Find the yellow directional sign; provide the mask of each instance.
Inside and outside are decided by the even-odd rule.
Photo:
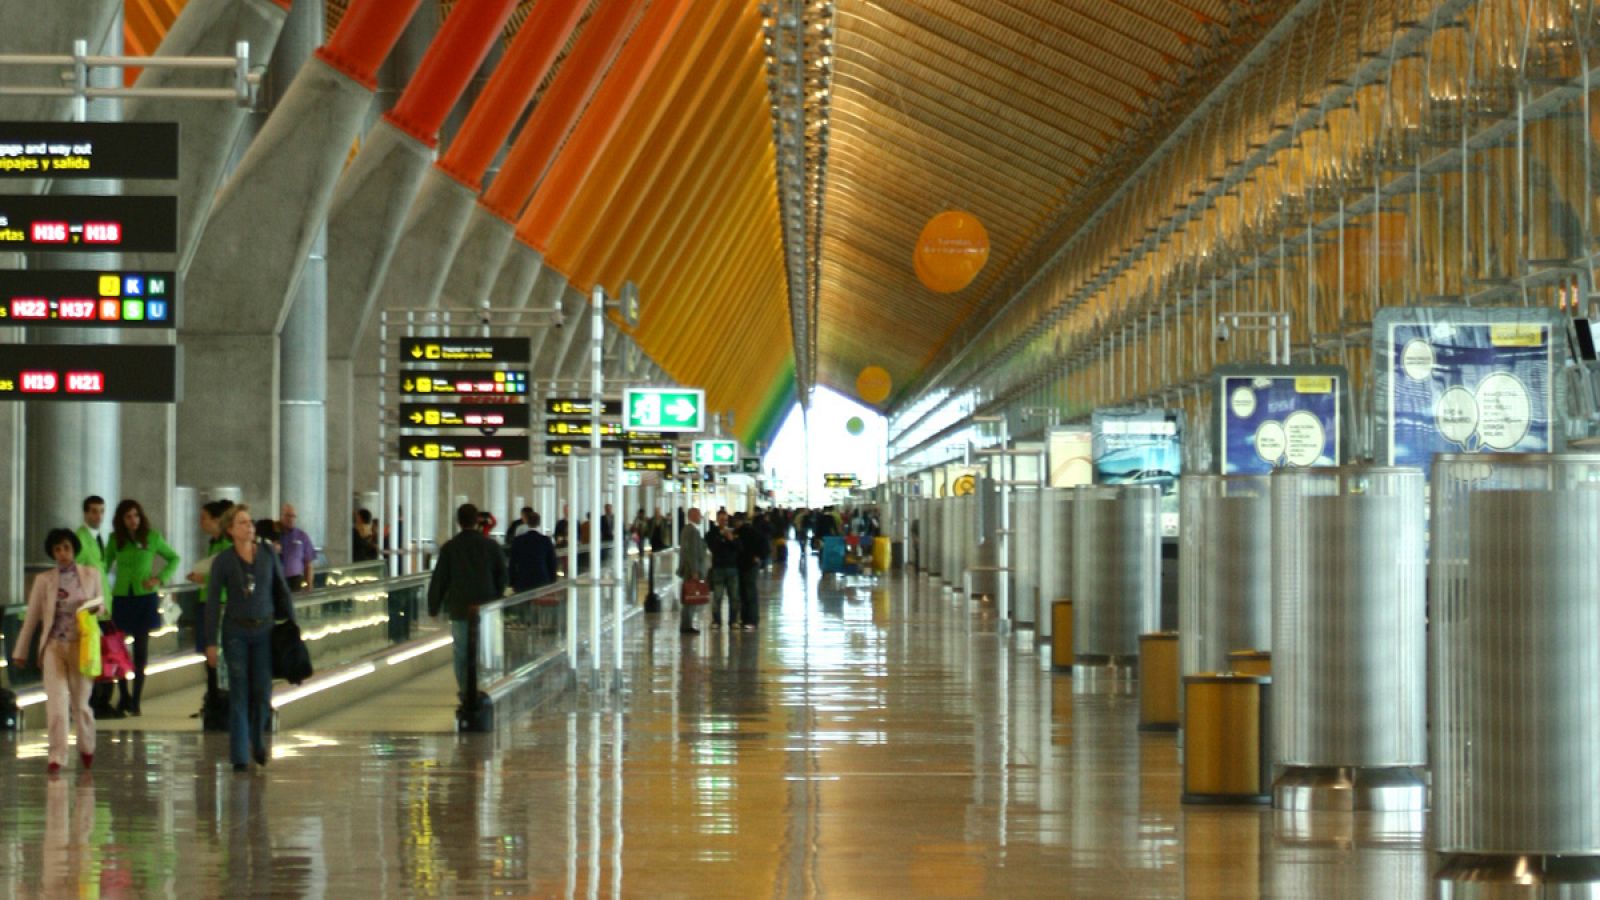
[[[531,361],[531,341],[526,338],[408,338],[401,340],[401,360],[409,362],[493,363],[527,363]]]

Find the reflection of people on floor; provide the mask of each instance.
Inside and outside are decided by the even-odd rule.
[[[45,820],[41,854],[41,878],[39,884],[39,897],[88,896],[95,893],[99,874],[92,870],[92,854],[90,844],[95,818],[95,790],[92,776],[82,775],[75,783],[63,778],[51,778],[46,786]]]
[[[237,897],[271,894],[294,893],[292,885],[284,883],[284,878],[294,873],[305,873],[306,865],[275,866],[266,803],[266,784],[264,778],[233,778],[225,787],[228,802],[226,888],[220,894]]]

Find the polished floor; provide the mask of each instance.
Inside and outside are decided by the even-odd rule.
[[[46,777],[40,735],[0,740],[0,896],[115,896],[1052,897],[1427,897],[1429,861],[1417,820],[1324,814],[1291,819],[1260,808],[1182,807],[1174,737],[1137,731],[1135,698],[1048,673],[1025,632],[1003,642],[985,614],[967,615],[911,579],[823,579],[792,567],[766,583],[765,620],[757,633],[715,631],[680,639],[674,615],[639,630],[629,652],[633,678],[622,698],[587,692],[505,723],[491,736],[441,734],[449,704],[421,696],[449,686],[444,671],[419,678],[375,710],[355,711],[279,737],[266,771],[241,777],[227,767],[225,741],[191,732],[123,731],[106,736],[93,776]]]

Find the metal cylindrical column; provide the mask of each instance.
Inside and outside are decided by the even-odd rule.
[[[1445,862],[1446,896],[1483,892],[1476,882],[1492,879],[1495,856],[1506,875],[1518,871],[1534,881],[1550,860],[1523,860],[1527,856],[1592,857],[1557,861],[1563,865],[1589,864],[1583,897],[1600,886],[1600,751],[1600,606],[1594,601],[1600,562],[1600,456],[1472,455],[1434,458],[1431,558],[1432,746],[1436,847],[1441,853],[1466,855]]]
[[[1274,805],[1284,809],[1422,810],[1427,794],[1418,770],[1427,764],[1425,720],[1426,663],[1425,626],[1424,480],[1420,470],[1352,466],[1344,469],[1282,470],[1272,477],[1273,589],[1274,605],[1275,763],[1284,768],[1274,787]]]
[[[1074,653],[1076,665],[1110,666],[1131,670],[1136,665],[1139,635],[1156,630],[1159,624],[1160,490],[1154,486],[1082,487],[1076,490],[1074,514]]]
[[[1039,525],[1040,492],[1037,488],[1014,490],[1011,521],[1013,534],[1010,541],[1012,572],[1012,601],[1013,617],[1018,625],[1033,626],[1038,619],[1040,551]]]
[[[923,561],[924,570],[932,577],[942,577],[943,569],[944,516],[945,502],[944,498],[931,498],[926,501],[923,525],[923,538],[925,546]]]
[[[1074,489],[1046,488],[1040,491],[1041,517],[1039,575],[1039,601],[1041,610],[1050,609],[1055,602],[1070,598],[1072,589],[1073,529]],[[1039,620],[1040,636],[1054,640],[1053,617],[1041,613]]]
[[[1182,675],[1230,671],[1228,653],[1237,650],[1271,650],[1272,637],[1271,577],[1272,521],[1269,478],[1258,476],[1189,475],[1181,479],[1181,594],[1179,624]]]

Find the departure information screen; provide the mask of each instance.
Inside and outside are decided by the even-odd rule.
[[[0,401],[74,401],[171,403],[177,400],[177,348],[172,346],[108,345],[0,345]]]
[[[24,325],[30,327],[78,327],[170,329],[176,327],[176,276],[170,272],[25,270],[21,271],[0,271],[0,325]]]
[[[405,369],[400,374],[401,394],[409,396],[526,395],[529,389],[528,371],[503,369],[454,371],[446,370],[423,370]]]
[[[0,181],[38,178],[177,179],[179,130],[177,123],[78,123],[23,121],[0,122]]]
[[[494,463],[527,461],[530,457],[530,439],[526,436],[497,437],[481,436],[406,436],[399,438],[400,457],[405,460]]]
[[[531,363],[531,341],[526,338],[414,338],[408,337],[401,340],[401,361],[495,364],[500,363]]]
[[[410,429],[478,429],[486,432],[503,428],[527,429],[531,422],[531,409],[526,403],[480,404],[430,404],[406,403],[401,405],[401,426]]]
[[[0,251],[101,252],[175,252],[177,240],[177,198],[172,196],[0,195]]]

